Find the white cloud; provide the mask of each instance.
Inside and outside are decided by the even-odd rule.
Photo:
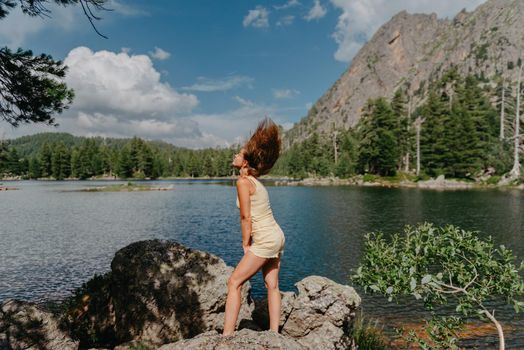
[[[255,106],[255,103],[252,101],[242,98],[239,96],[235,96],[232,98],[240,104],[240,105],[245,106],[251,107]]]
[[[462,9],[472,10],[487,0],[405,0],[401,1],[381,0],[331,0],[332,5],[337,8],[342,12],[339,17],[333,37],[338,44],[338,48],[334,55],[336,60],[344,62],[349,62],[362,46],[376,31],[379,27],[400,11],[406,10],[410,13],[430,13],[435,12],[440,17],[452,17]]]
[[[314,0],[314,4],[307,15],[303,18],[308,21],[309,21],[322,18],[326,15],[327,11],[322,5],[321,5],[319,0]]]
[[[293,7],[301,5],[299,1],[297,0],[288,0],[288,2],[282,5],[274,5],[273,7],[277,10],[284,10]]]
[[[61,126],[70,129],[74,129],[73,133],[85,135],[113,137],[130,137],[136,135],[143,138],[154,139],[167,139],[175,140],[179,138],[199,138],[202,134],[197,123],[191,120],[185,118],[175,119],[168,121],[161,121],[153,119],[131,120],[123,123],[119,116],[111,115],[105,115],[100,113],[88,114],[80,111],[76,119],[68,120],[66,124]]]
[[[294,97],[300,94],[301,93],[297,90],[293,89],[275,89],[274,88],[273,93],[274,98],[279,99],[289,99]]]
[[[149,14],[148,12],[141,9],[137,7],[122,3],[120,0],[110,0],[106,7],[124,16],[132,17],[133,16],[148,16]]]
[[[210,92],[231,90],[245,85],[249,88],[252,88],[253,78],[245,76],[230,76],[222,79],[215,80],[203,77],[197,77],[197,83],[190,86],[184,87],[183,86],[182,90],[187,91]]]
[[[268,22],[269,11],[265,7],[258,5],[255,9],[249,10],[247,15],[243,18],[243,26],[245,27],[252,26],[258,28],[264,28],[269,27],[269,20]]]
[[[293,22],[295,17],[292,15],[287,15],[289,16],[284,16],[279,19],[276,24],[278,26],[284,26],[291,25]]]
[[[160,82],[160,73],[155,70],[149,57],[145,55],[129,55],[125,53],[115,53],[105,50],[94,52],[84,46],[73,49],[63,61],[69,68],[66,78],[67,84],[75,90],[76,97],[73,106],[77,109],[85,111],[110,112],[117,112],[125,114],[125,118],[142,118],[146,115],[153,116],[157,119],[168,118],[175,114],[186,113],[192,110],[198,103],[196,96],[178,93],[166,83]]]
[[[168,59],[171,55],[170,53],[156,46],[154,52],[149,52],[150,57],[151,57],[158,60],[164,60]]]
[[[33,17],[23,14],[19,6],[13,9],[8,16],[0,21],[0,42],[2,42],[2,46],[6,45],[11,48],[16,49],[25,45],[28,38],[45,29],[50,28],[58,29],[69,32],[80,19],[80,14],[74,6],[68,6],[66,7],[50,4],[45,6],[51,11],[50,18],[44,17]]]

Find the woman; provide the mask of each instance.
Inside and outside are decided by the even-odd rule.
[[[280,268],[280,258],[283,252],[285,240],[283,232],[273,217],[269,202],[268,192],[257,178],[269,172],[278,158],[281,145],[278,126],[270,119],[266,118],[258,126],[256,130],[244,147],[234,157],[232,165],[240,170],[240,176],[236,183],[237,193],[237,205],[240,210],[241,231],[244,254],[228,281],[228,292],[225,313],[223,335],[230,335],[234,332],[241,304],[241,289],[244,282],[250,278],[262,268],[265,284],[267,289],[270,324],[270,330],[278,332],[280,316],[281,300],[278,282],[278,276]]]

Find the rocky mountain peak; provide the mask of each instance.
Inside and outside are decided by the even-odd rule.
[[[518,20],[524,17],[524,0],[489,0],[470,13],[463,9],[451,20],[438,18],[436,14],[410,14],[405,11],[401,11],[384,24],[361,49],[354,58],[348,68],[328,91],[314,104],[306,116],[286,133],[287,144],[302,141],[314,132],[322,134],[330,133],[336,128],[350,128],[355,126],[360,118],[364,106],[368,99],[383,96],[391,98],[396,90],[402,86],[411,97],[414,105],[422,99],[427,82],[438,77],[451,66],[455,66],[462,74],[476,74],[493,80],[498,76],[511,77],[515,72],[508,67],[515,67],[521,53],[524,35],[524,21]]]

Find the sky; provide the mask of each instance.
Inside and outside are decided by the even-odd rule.
[[[107,39],[97,35],[79,7],[49,5],[50,16],[42,18],[25,16],[18,7],[0,22],[0,46],[30,49],[36,54],[47,53],[69,66],[65,81],[75,92],[75,99],[71,107],[56,118],[60,126],[24,125],[14,128],[4,122],[0,122],[0,138],[7,139],[40,132],[67,132],[80,136],[130,137],[159,140],[189,148],[224,147],[245,141],[261,119],[268,116],[287,130],[306,115],[308,110],[336,81],[346,70],[357,52],[383,23],[402,10],[412,13],[435,13],[441,18],[451,18],[462,9],[472,10],[486,0],[279,0],[271,1],[237,0],[109,0],[106,7],[111,10],[96,13],[102,18],[94,24]]]

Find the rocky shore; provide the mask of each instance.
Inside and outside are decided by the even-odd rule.
[[[165,349],[351,349],[355,347],[350,336],[356,312],[360,306],[361,299],[352,287],[338,284],[324,277],[310,276],[296,283],[298,293],[282,292],[282,314],[279,333],[269,331],[266,300],[253,300],[250,295],[251,286],[247,281],[242,290],[242,305],[238,321],[238,330],[234,335],[225,337],[221,335],[227,290],[227,280],[233,268],[226,265],[222,259],[206,252],[190,249],[175,242],[160,240],[149,240],[134,243],[118,251],[113,259],[110,272],[94,277],[77,290],[73,296],[51,310],[41,305],[15,300],[6,300],[0,304],[0,349],[47,349],[51,350],[102,349],[128,350],[137,349]]]
[[[499,188],[505,188],[524,189],[524,184],[513,185],[511,181],[505,181],[503,178],[498,184],[489,184],[483,181],[475,182],[469,182],[452,179],[446,179],[443,175],[426,180],[414,181],[406,179],[405,180],[393,181],[383,178],[379,178],[370,180],[366,180],[364,176],[359,175],[346,179],[341,179],[337,177],[307,178],[300,180],[275,180],[275,185],[280,186],[352,186],[375,187],[402,188],[415,188],[439,190],[461,190],[468,189]]]

